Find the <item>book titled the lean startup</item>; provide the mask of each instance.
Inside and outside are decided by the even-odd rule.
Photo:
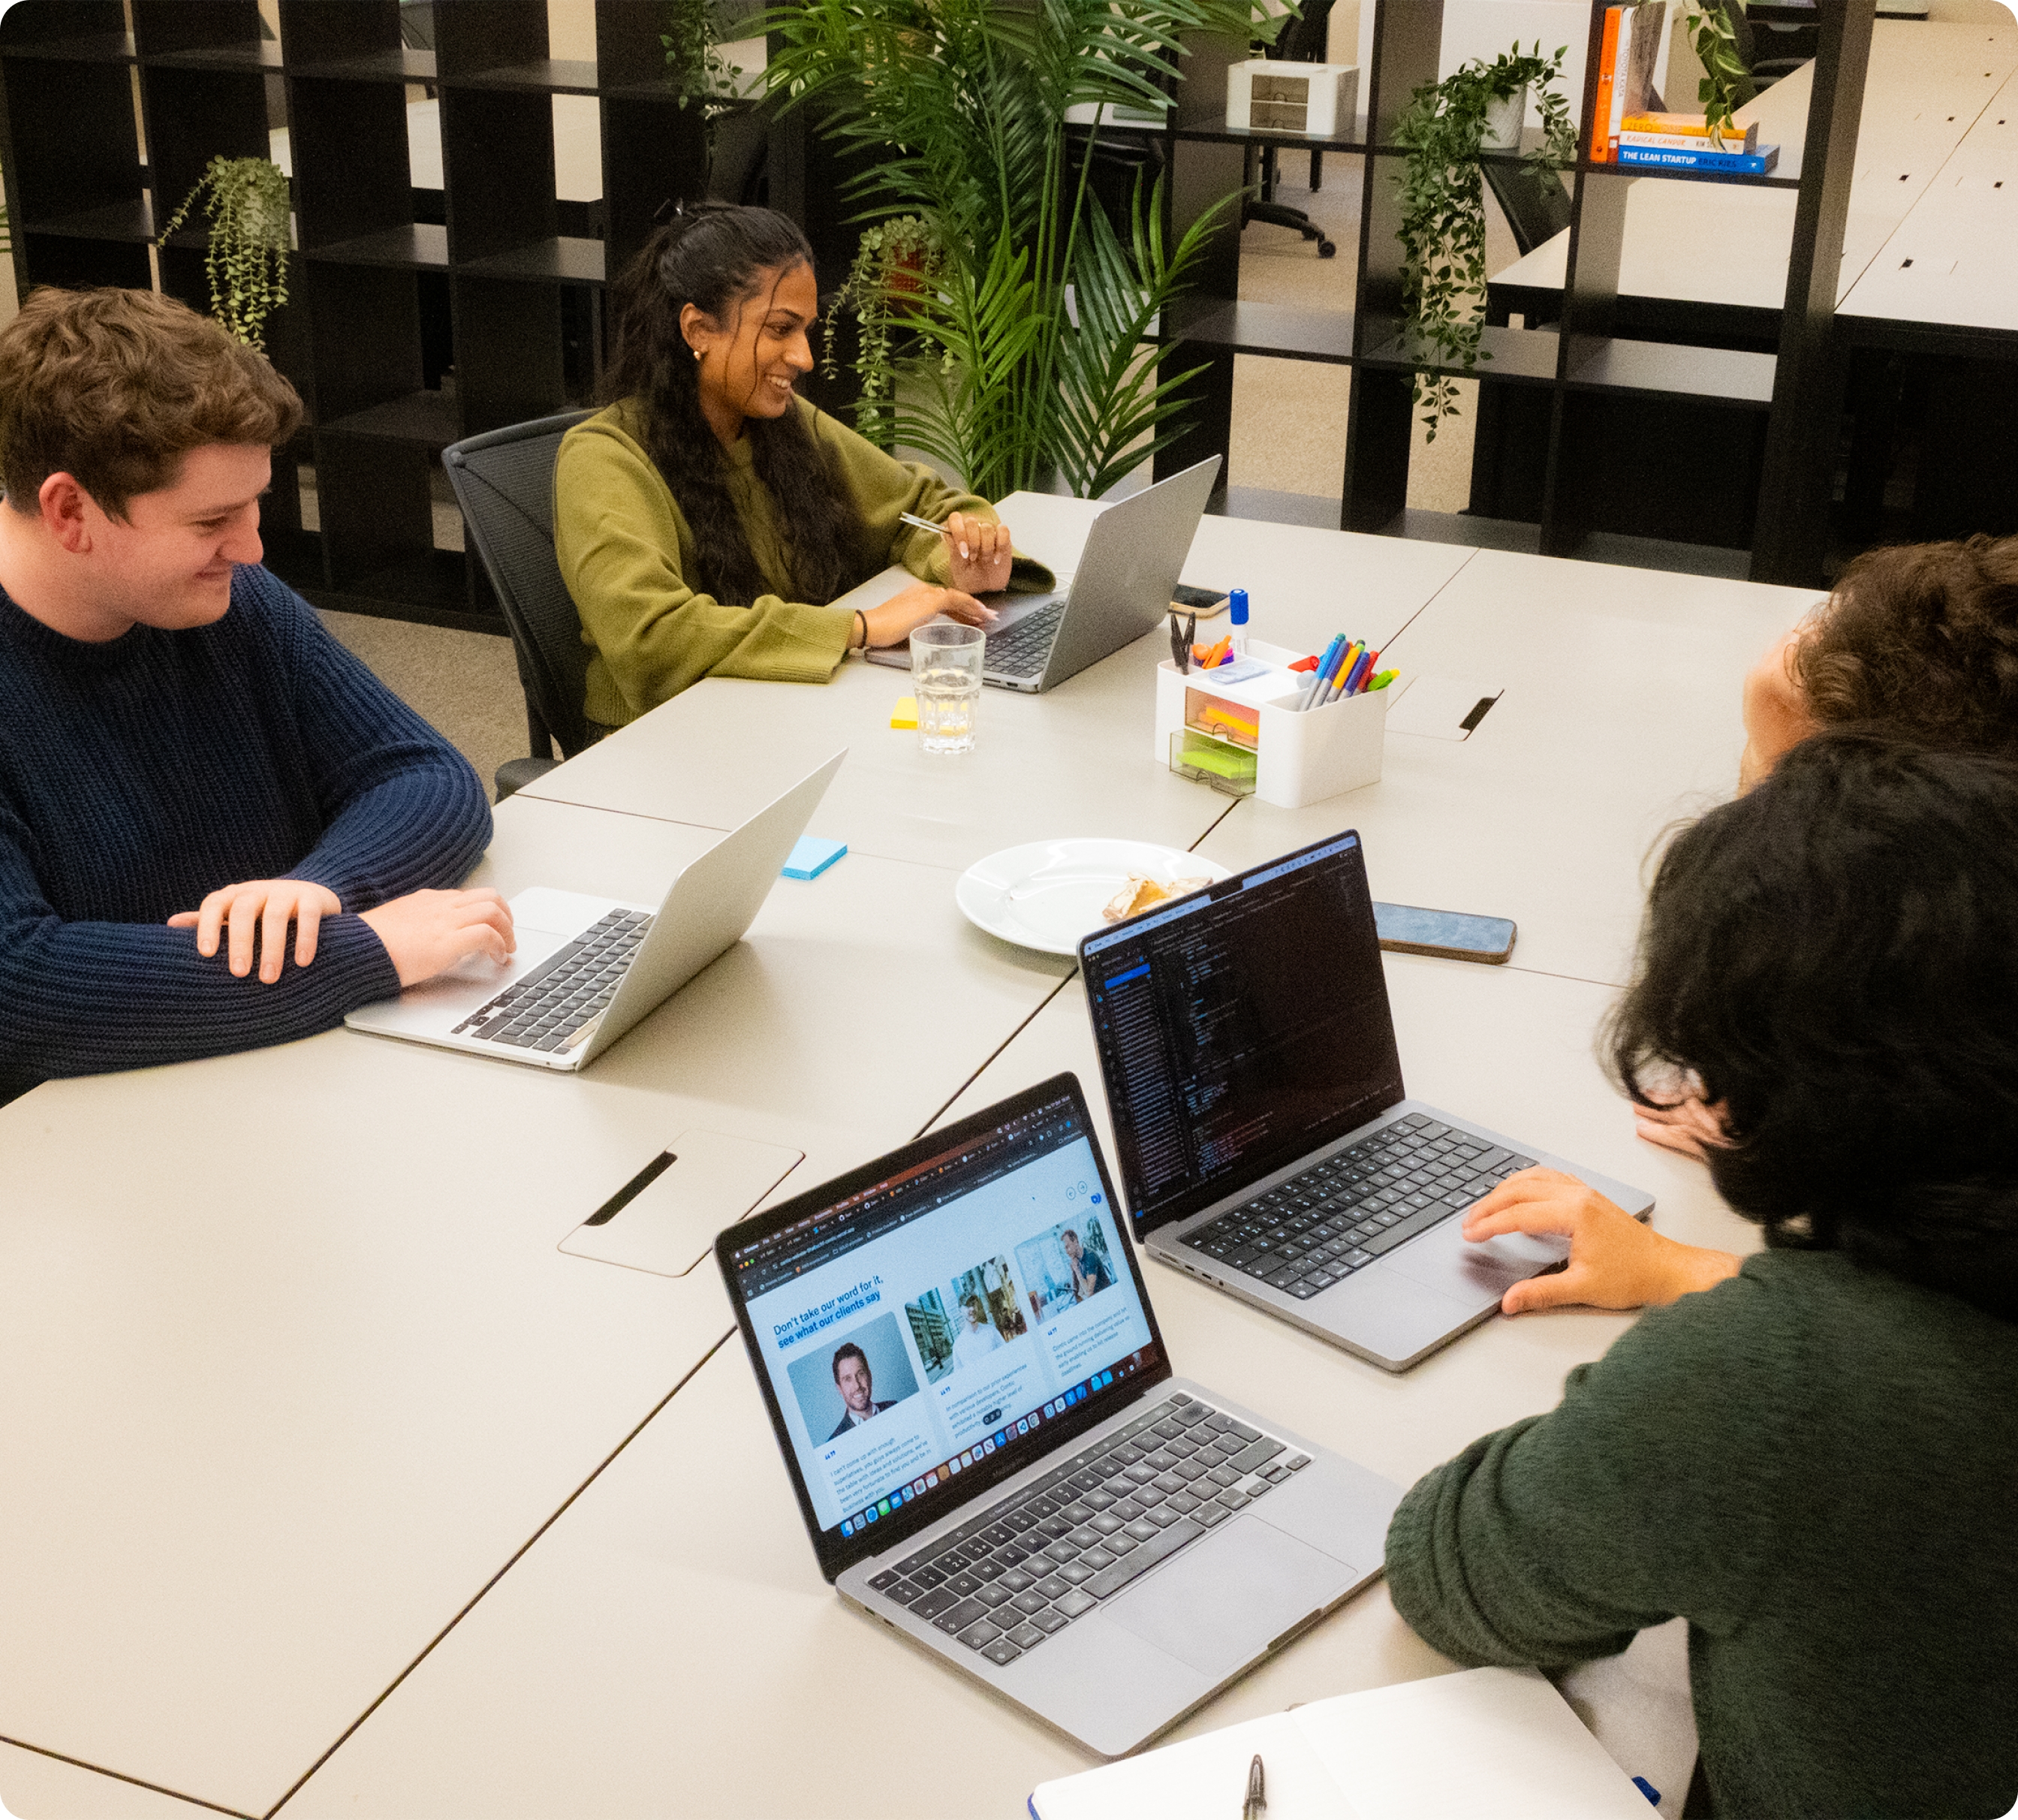
[[[1615,155],[1620,166],[1705,171],[1757,175],[1770,175],[1777,165],[1780,148],[1775,144],[1759,144],[1756,151],[1700,150],[1635,144],[1622,138]]]

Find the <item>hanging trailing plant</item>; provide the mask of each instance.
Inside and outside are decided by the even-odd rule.
[[[1543,139],[1524,161],[1536,175],[1551,175],[1572,162],[1576,140],[1566,100],[1558,89],[1566,46],[1545,60],[1538,41],[1530,54],[1517,45],[1489,63],[1474,59],[1444,80],[1418,86],[1396,126],[1396,140],[1409,148],[1401,179],[1402,339],[1427,364],[1416,374],[1413,397],[1432,441],[1443,418],[1457,414],[1456,376],[1445,369],[1456,367],[1469,373],[1481,358],[1480,327],[1486,286],[1484,200],[1479,159],[1489,118],[1497,104],[1509,103],[1532,86],[1542,116]]]
[[[893,445],[895,435],[894,401],[897,373],[896,339],[906,320],[915,314],[925,293],[941,286],[946,256],[930,224],[916,215],[906,215],[877,223],[865,230],[846,280],[829,300],[823,320],[823,371],[830,379],[839,374],[834,338],[841,311],[852,310],[858,326],[857,354],[851,364],[861,385],[860,397],[854,408],[857,429],[868,440],[887,448]]]
[[[1733,128],[1734,110],[1755,99],[1756,91],[1750,71],[1744,61],[1727,6],[1743,6],[1745,0],[1723,0],[1723,4],[1692,0],[1683,17],[1692,47],[1705,73],[1698,84],[1698,94],[1713,144],[1721,147],[1726,130]]]
[[[215,157],[162,231],[157,244],[165,247],[200,199],[210,224],[206,252],[206,273],[214,314],[233,335],[248,346],[263,352],[263,327],[269,315],[288,302],[287,263],[291,245],[288,179],[270,161],[257,157],[230,158]]]
[[[742,71],[721,54],[711,0],[667,0],[660,39],[678,108],[685,110],[691,101],[699,104],[704,119],[710,122],[725,109]]]

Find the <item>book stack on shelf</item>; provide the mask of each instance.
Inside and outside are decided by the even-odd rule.
[[[1714,136],[1705,116],[1637,111],[1623,115],[1615,159],[1621,166],[1713,170],[1757,175],[1770,175],[1778,165],[1779,146],[1758,143],[1756,124],[1746,126],[1741,133]]]

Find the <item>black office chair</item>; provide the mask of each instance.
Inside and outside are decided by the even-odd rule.
[[[1756,97],[1756,91],[1792,73],[1808,60],[1802,57],[1761,57],[1753,25],[1743,5],[1730,4],[1728,0],[1720,0],[1720,9],[1730,23],[1739,55],[1752,76],[1752,92],[1745,92],[1742,83],[1733,99],[1733,106],[1743,106]]]
[[[530,756],[501,764],[494,776],[498,801],[556,766],[552,748],[557,744],[563,758],[574,757],[591,742],[583,702],[589,657],[574,604],[559,572],[554,548],[553,479],[559,443],[565,432],[592,414],[577,410],[479,435],[444,449],[442,458],[468,533],[494,586],[510,630],[526,701]]]
[[[1320,258],[1334,257],[1337,248],[1305,212],[1274,201],[1278,165],[1278,147],[1261,147],[1260,194],[1242,201],[1242,226],[1255,220],[1295,229],[1307,241],[1317,241]],[[1271,60],[1313,63],[1322,61],[1327,42],[1328,21],[1334,0],[1307,0],[1301,13],[1289,20],[1265,53]],[[1317,191],[1322,183],[1322,150],[1312,150],[1310,188]],[[1249,147],[1247,181],[1253,183],[1253,147]]]
[[[1511,229],[1520,254],[1524,257],[1570,225],[1572,211],[1571,199],[1559,175],[1552,171],[1536,174],[1524,161],[1487,157],[1479,160],[1481,170]]]

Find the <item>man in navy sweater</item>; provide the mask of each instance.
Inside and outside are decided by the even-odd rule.
[[[0,336],[0,1102],[42,1079],[165,1063],[285,1041],[333,1027],[349,1011],[479,953],[502,961],[515,947],[509,912],[494,892],[454,890],[489,842],[490,809],[469,765],[333,639],[302,600],[259,566],[259,500],[270,480],[270,452],[299,425],[299,399],[265,360],[182,305],[146,291],[37,291]]]

